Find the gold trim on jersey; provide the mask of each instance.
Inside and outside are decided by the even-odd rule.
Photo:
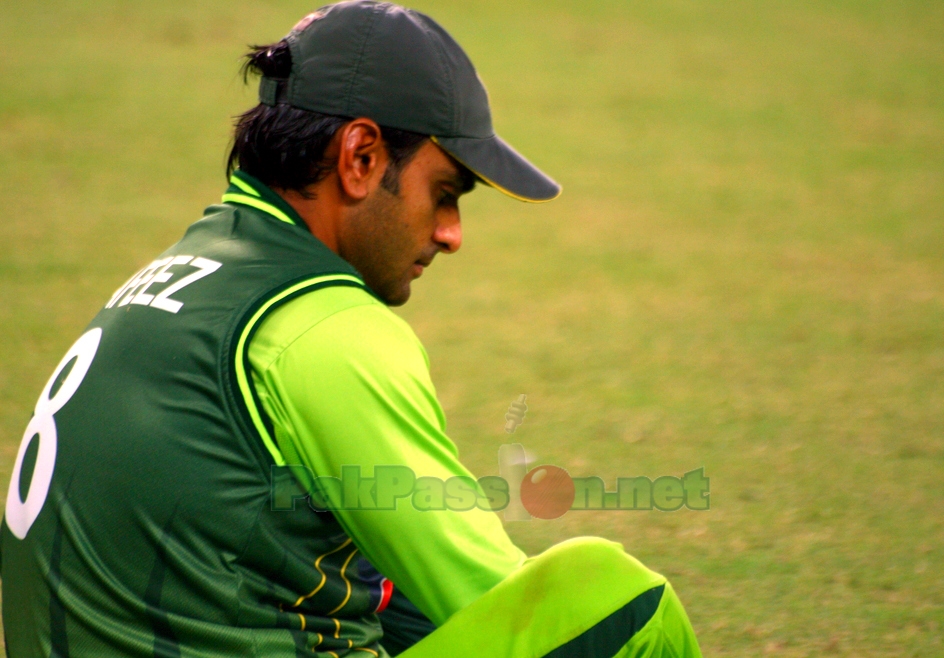
[[[308,594],[300,597],[291,607],[296,608],[305,600],[314,596],[323,587],[327,580],[327,576],[320,566],[321,561],[326,557],[341,550],[353,542],[349,537],[346,541],[339,546],[318,557],[314,564],[315,568],[321,575],[321,580],[317,586]],[[347,587],[351,588],[349,582]]]

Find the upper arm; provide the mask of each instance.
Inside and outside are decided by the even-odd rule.
[[[455,446],[445,434],[445,420],[429,376],[425,353],[409,326],[380,304],[364,304],[343,309],[322,319],[279,346],[278,352],[260,350],[259,364],[250,356],[260,397],[276,428],[277,435],[316,476],[341,476],[341,466],[359,466],[363,477],[372,477],[375,465],[408,466],[417,477],[430,476],[444,481],[454,476],[472,476],[458,460]],[[406,498],[400,500],[395,510],[338,509],[333,513],[367,558],[400,588],[437,625],[499,582],[518,566],[525,556],[513,545],[493,512],[474,509],[467,511],[419,511]],[[287,313],[269,328],[279,329]]]

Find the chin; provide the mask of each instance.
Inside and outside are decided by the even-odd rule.
[[[385,304],[391,307],[396,307],[404,305],[409,299],[411,295],[411,289],[409,283],[404,286],[392,291],[377,291],[378,296],[380,297]]]

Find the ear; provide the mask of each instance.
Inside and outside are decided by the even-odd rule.
[[[358,118],[345,125],[341,130],[338,141],[339,148],[337,169],[340,185],[345,196],[354,201],[359,201],[367,197],[379,184],[388,163],[388,155],[382,139],[380,127],[372,120],[365,118]]]

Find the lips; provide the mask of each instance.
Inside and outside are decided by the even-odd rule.
[[[420,259],[416,261],[413,265],[412,270],[415,278],[421,276],[425,268],[431,264],[433,257],[426,259]]]
[[[421,257],[415,261],[411,268],[412,273],[414,278],[421,276],[425,268],[430,265],[438,252],[437,250],[427,255],[421,255]]]

